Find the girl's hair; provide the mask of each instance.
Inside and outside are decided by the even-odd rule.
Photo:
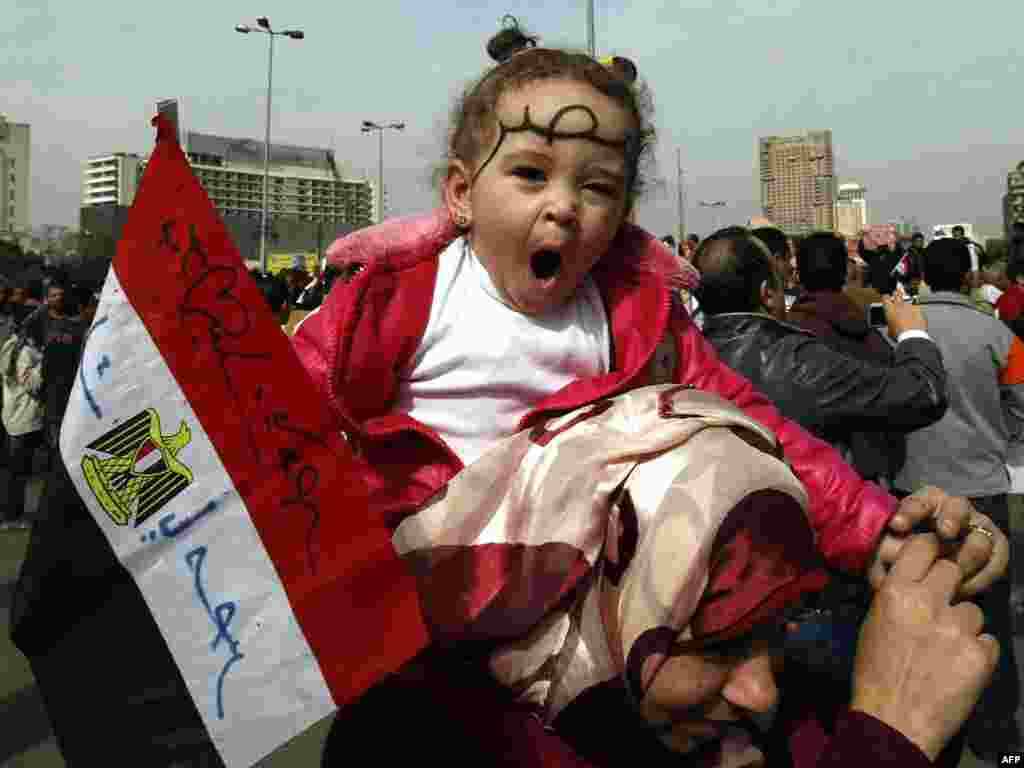
[[[481,152],[497,132],[496,105],[503,94],[537,81],[561,79],[588,84],[620,106],[634,118],[642,143],[638,152],[627,153],[627,162],[632,161],[634,167],[626,169],[629,182],[626,192],[627,216],[647,186],[646,169],[653,156],[653,105],[649,90],[641,83],[631,83],[615,71],[583,53],[560,49],[536,47],[536,39],[523,32],[511,16],[512,24],[493,37],[487,44],[487,51],[497,63],[458,98],[451,115],[444,162],[434,174],[434,180],[439,186],[447,179],[451,161],[458,159],[471,166],[480,159]]]

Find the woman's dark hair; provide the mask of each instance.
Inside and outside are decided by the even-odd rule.
[[[967,244],[963,241],[952,238],[940,238],[930,243],[924,252],[923,259],[924,279],[931,290],[957,292],[962,288],[966,275],[971,271],[971,256]]]
[[[734,226],[718,230],[700,243],[693,260],[693,264],[701,274],[700,284],[694,292],[702,311],[708,316],[733,312],[751,312],[759,309],[761,285],[767,281],[770,287],[778,290],[781,286],[773,262],[773,257],[766,246],[745,227]]]
[[[797,264],[802,286],[809,291],[841,291],[847,279],[848,256],[845,240],[830,232],[816,232],[803,239],[797,255]]]
[[[444,162],[435,174],[435,182],[440,186],[449,175],[451,161],[459,160],[471,167],[479,160],[484,147],[492,140],[498,129],[495,111],[500,96],[537,81],[560,79],[589,84],[633,116],[640,139],[639,149],[627,154],[627,166],[626,215],[647,187],[646,177],[642,170],[653,157],[653,104],[648,89],[641,83],[629,83],[613,69],[605,66],[584,53],[559,49],[536,47],[536,39],[523,32],[513,18],[513,25],[502,30],[487,45],[488,52],[497,63],[459,97],[452,112]]]

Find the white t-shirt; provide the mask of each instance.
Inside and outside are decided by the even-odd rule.
[[[397,409],[434,429],[467,466],[485,452],[495,441],[515,433],[521,419],[541,401],[577,379],[609,373],[611,345],[608,320],[599,291],[589,275],[569,303],[541,317],[530,317],[512,310],[502,302],[488,274],[461,236],[442,252],[428,323],[417,351],[406,370],[400,372]]]

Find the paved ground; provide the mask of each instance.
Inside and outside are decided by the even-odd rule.
[[[28,531],[0,531],[0,768],[63,768],[65,764],[54,742],[45,710],[40,699],[29,667],[25,659],[9,642],[9,620],[10,588],[16,579],[28,541]],[[319,764],[320,753],[330,718],[278,750],[260,763],[260,768],[316,768]],[[1024,501],[1014,511],[1014,552],[1024,552]],[[34,515],[41,484],[34,482],[29,487],[29,517]],[[967,753],[959,768],[978,768],[989,765]],[[1017,659],[1024,659],[1024,626],[1016,638]],[[0,469],[0,499],[7,499],[7,476]],[[1024,568],[1017,568],[1014,581],[1024,587]],[[1018,717],[1024,725],[1024,710],[1018,712]]]

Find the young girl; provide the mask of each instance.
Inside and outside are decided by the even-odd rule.
[[[354,448],[362,458],[371,501],[394,527],[442,490],[451,478],[499,439],[591,402],[653,383],[685,384],[722,395],[776,434],[796,475],[807,488],[818,549],[830,564],[857,574],[876,567],[880,536],[897,509],[897,501],[859,478],[832,449],[786,420],[742,378],[721,365],[680,304],[675,289],[686,284],[680,264],[657,239],[627,221],[643,183],[641,160],[651,151],[649,111],[636,87],[586,55],[526,46],[490,69],[465,95],[455,111],[444,184],[445,208],[428,215],[361,230],[335,243],[327,254],[343,276],[321,308],[305,320],[294,336],[294,347]],[[487,683],[422,660],[379,686],[339,717],[342,723],[356,712],[401,717],[401,727],[453,744],[487,764],[541,765],[579,758]],[[937,508],[911,501],[893,524],[903,530]],[[941,510],[957,530],[969,514],[966,505],[945,499]],[[424,745],[412,736],[388,745],[417,760]],[[986,582],[1005,567],[1001,554],[968,587]],[[977,547],[988,547],[988,537],[972,536]]]

